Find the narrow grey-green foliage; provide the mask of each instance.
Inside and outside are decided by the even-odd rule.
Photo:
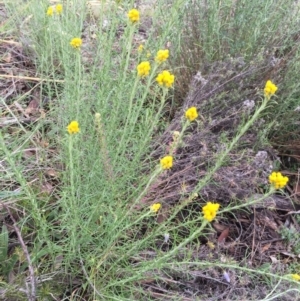
[[[156,221],[156,217],[143,208],[139,211],[135,208],[154,179],[157,164],[148,157],[150,149],[167,95],[155,82],[156,73],[164,69],[172,70],[168,62],[154,70],[154,63],[150,77],[143,79],[137,77],[136,65],[144,58],[137,53],[138,26],[129,23],[126,14],[133,6],[133,1],[129,4],[124,1],[120,8],[112,3],[111,9],[101,13],[95,24],[94,35],[87,21],[88,13],[84,1],[65,1],[62,15],[46,16],[48,1],[33,0],[25,4],[20,1],[20,8],[16,11],[8,4],[18,27],[22,25],[21,36],[32,55],[39,77],[49,81],[41,81],[41,98],[47,90],[50,104],[50,137],[54,147],[59,150],[58,159],[64,168],[60,175],[60,183],[55,201],[51,197],[41,198],[29,185],[25,166],[15,149],[24,150],[36,132],[44,132],[38,125],[34,130],[28,130],[19,125],[23,135],[17,140],[1,134],[1,152],[8,166],[6,176],[15,180],[22,190],[22,201],[19,205],[26,213],[20,223],[25,228],[34,229],[34,243],[30,251],[35,266],[46,275],[49,271],[81,278],[82,286],[94,292],[90,299],[117,300],[133,300],[135,294],[145,297],[148,293],[139,287],[139,282],[149,275],[158,280],[163,276],[154,274],[156,270],[179,268],[183,272],[192,259],[192,251],[188,248],[189,244],[203,234],[205,224],[199,212],[194,212],[179,225],[173,220],[187,204],[183,198],[178,206],[171,209],[169,217],[159,225]],[[153,25],[149,30],[145,48],[153,55],[170,42],[172,57],[180,48],[181,28],[186,25],[184,16],[196,5],[200,11],[201,37],[195,43],[201,45],[205,54],[202,60],[211,61],[225,56],[224,45],[228,45],[228,54],[250,56],[256,54],[270,35],[285,36],[280,25],[289,1],[280,1],[277,12],[274,1],[237,1],[234,6],[231,1],[187,1],[177,0],[170,3],[158,1],[154,10],[149,12]],[[228,144],[229,148],[221,154],[217,163],[198,184],[194,191],[201,193],[201,189],[211,180],[214,173],[224,162],[228,154],[264,108],[256,110],[253,118],[240,127],[240,132]],[[199,270],[217,266],[282,279],[282,275],[274,275],[270,272],[244,268],[235,263],[204,262],[198,261],[193,263]],[[168,253],[161,250],[161,240],[166,232],[171,234],[174,247]],[[71,120],[78,120],[81,132],[69,137],[66,128]],[[73,49],[69,43],[74,36],[83,38],[82,49]],[[300,87],[293,80],[290,98],[294,107],[298,98],[294,95]],[[291,78],[296,73],[298,66],[295,61],[288,74]],[[97,126],[96,113],[100,113],[101,131]],[[190,231],[186,237],[180,234],[186,229]],[[149,255],[149,260],[143,260],[143,252]],[[5,228],[2,228],[2,239],[6,238]],[[57,258],[62,258],[62,263],[57,265]],[[227,210],[241,208],[237,205]],[[207,10],[200,10],[206,4]],[[182,254],[182,262],[177,258]],[[287,20],[286,26],[292,24]]]

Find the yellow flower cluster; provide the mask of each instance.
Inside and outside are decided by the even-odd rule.
[[[298,274],[291,274],[292,279],[298,281],[300,281],[300,275]]]
[[[54,10],[53,6],[49,6],[46,13],[48,16],[52,16],[54,12]]]
[[[167,70],[163,70],[162,72],[157,75],[156,80],[158,84],[164,87],[169,88],[173,85],[175,78],[175,76],[168,71]],[[149,61],[143,61],[137,65],[137,72],[139,77],[145,77],[149,75],[150,74],[151,66]],[[159,64],[165,61],[169,58],[169,50],[167,49],[159,49],[155,57],[155,61]],[[138,22],[140,18],[139,11],[135,9],[133,9],[129,11],[127,15],[129,19],[132,23]],[[139,54],[143,53],[145,50],[144,44],[140,44],[137,49]],[[151,53],[147,50],[147,58],[151,58]]]
[[[155,212],[153,213],[157,213],[161,207],[161,204],[160,203],[156,203],[150,206],[150,211]]]
[[[138,74],[141,78],[142,77],[148,76],[151,69],[150,62],[148,61],[144,61],[140,63],[137,67]]]
[[[163,50],[160,50],[158,51],[156,56],[155,59],[156,62],[161,63],[167,60],[169,56],[169,50],[167,49]]]
[[[185,116],[189,121],[193,121],[198,117],[197,108],[195,107],[190,107],[190,108],[186,110],[185,115]]]
[[[160,160],[160,162],[161,168],[164,169],[168,169],[172,168],[173,164],[173,157],[169,155],[164,157]]]
[[[72,134],[76,134],[76,133],[80,132],[79,123],[76,121],[71,121],[69,125],[68,124],[67,129],[68,133],[72,135]]]
[[[55,8],[56,8],[56,12],[57,14],[61,14],[63,10],[63,8],[62,4],[57,4]]]
[[[82,43],[82,39],[80,38],[73,38],[70,42],[70,44],[73,48],[78,49],[81,47]]]
[[[58,5],[49,6],[46,13],[49,16],[53,16],[54,12],[58,15],[62,13],[63,9],[63,8],[62,4],[56,4]]]
[[[174,82],[175,78],[175,76],[168,71],[166,69],[159,74],[158,75],[156,79],[157,83],[160,85],[168,88],[172,86]]]
[[[277,189],[280,189],[285,187],[289,180],[288,177],[284,176],[279,172],[271,172],[273,173],[269,176],[269,180],[270,184],[274,186],[276,190]]]
[[[274,95],[278,88],[271,80],[268,80],[266,83],[264,90],[264,94],[268,99],[273,95]]]
[[[127,15],[129,19],[132,23],[135,23],[139,21],[140,19],[140,15],[138,10],[136,9],[131,9],[128,13]]]
[[[202,212],[204,216],[204,219],[210,222],[215,218],[218,210],[220,206],[221,205],[217,203],[213,203],[209,202],[202,208]]]

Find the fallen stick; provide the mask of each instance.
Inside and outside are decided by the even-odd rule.
[[[25,255],[28,263],[28,267],[30,276],[29,277],[31,285],[31,291],[26,291],[27,296],[29,301],[35,301],[36,299],[36,282],[34,273],[34,269],[32,263],[27,247],[24,242],[20,231],[16,224],[17,224],[15,219],[11,213],[10,209],[6,206],[3,204],[5,209],[6,209],[9,214],[11,219],[13,222],[13,227],[16,233],[17,233],[18,239]]]
[[[63,80],[47,79],[43,78],[31,77],[24,76],[10,75],[4,74],[0,74],[0,78],[15,79],[23,80],[34,81],[38,82],[43,81],[53,82],[62,83],[65,81]]]

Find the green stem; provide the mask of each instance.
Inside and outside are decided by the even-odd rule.
[[[253,200],[249,202],[246,202],[242,204],[231,207],[228,207],[218,213],[232,212],[231,211],[239,209],[250,206],[250,205],[254,205],[262,201],[267,198],[275,192],[275,190],[272,186],[270,190],[267,194],[266,194],[261,197],[261,198]]]
[[[123,130],[123,134],[121,138],[120,144],[118,145],[122,146],[123,145],[123,141],[125,136],[129,136],[126,134],[126,130],[128,126],[128,124],[130,120],[132,112],[133,101],[134,97],[137,87],[137,85],[139,81],[139,77],[137,76],[135,80],[131,95],[130,96],[129,103],[129,107],[127,116],[125,124]]]
[[[76,196],[75,188],[74,175],[74,171],[73,150],[73,135],[69,135],[69,145],[68,143],[69,151],[69,162],[70,180],[71,196],[67,198],[71,201],[69,202],[70,210],[72,215],[71,220],[72,220],[73,228],[70,234],[71,234],[71,240],[74,250],[75,253],[77,249],[77,239],[76,235],[78,230],[77,228],[78,224],[78,211],[75,204]]]
[[[123,225],[122,224],[125,219],[132,211],[134,207],[140,201],[147,191],[150,186],[158,175],[162,172],[164,172],[163,171],[160,167],[156,169],[151,176],[151,177],[146,185],[146,186],[143,191],[142,191],[123,216],[123,217],[119,222],[116,228],[118,228],[119,225]],[[122,232],[120,232],[115,236],[117,237]],[[121,230],[123,233],[124,229],[124,228],[122,228]]]
[[[73,153],[73,136],[71,135],[69,135],[68,147],[69,149],[69,163],[70,177],[71,195],[72,200],[74,200],[75,196],[74,176],[74,170]],[[73,201],[72,202],[73,204]]]
[[[22,173],[18,167],[17,167],[16,163],[12,157],[11,153],[6,146],[4,138],[2,134],[2,131],[0,129],[0,149],[4,152],[5,156],[4,160],[2,161],[7,161],[9,165],[12,169],[16,180],[19,184],[29,200],[31,205],[30,212],[34,221],[37,225],[37,228],[43,233],[45,241],[46,241],[49,246],[49,242],[47,240],[47,226],[45,220],[41,214],[42,210],[38,207],[38,203],[36,198],[32,190],[30,184],[29,186],[26,180],[26,179],[22,174]]]
[[[181,243],[170,251],[166,253],[161,257],[157,259],[153,260],[151,264],[147,265],[147,270],[151,270],[151,269],[156,267],[160,265],[158,264],[164,263],[172,256],[174,255],[184,247],[190,242],[198,237],[208,223],[206,220],[203,220],[201,226],[186,239]],[[134,276],[126,278],[125,282],[128,282],[136,280],[137,275],[134,275]],[[117,282],[114,282],[107,286],[108,287],[115,286]],[[123,280],[122,283],[124,283]]]
[[[267,103],[268,99],[267,101],[266,97],[261,105],[250,119],[242,128],[239,133],[235,136],[227,148],[222,153],[218,158],[214,166],[206,175],[203,179],[201,179],[195,188],[193,192],[193,193],[198,192],[208,183],[211,178],[215,173],[221,166],[224,160],[228,155],[242,136],[243,136],[250,127],[259,116],[262,111],[266,108]]]
[[[127,150],[125,146],[124,148],[123,142],[125,137],[131,137],[134,127],[131,127],[131,129],[128,134],[126,131],[126,128],[130,119],[134,119],[130,122],[133,124],[136,124],[138,118],[141,110],[142,110],[144,102],[148,94],[148,92],[158,66],[159,65],[155,64],[147,81],[147,83],[142,96],[138,101],[138,108],[133,117],[131,113],[133,100],[136,93],[137,87],[138,82],[139,84],[140,77],[137,75],[132,91],[129,102],[130,109],[127,116],[126,122],[121,140],[121,143],[119,143],[120,147],[124,149],[120,155],[122,158]]]
[[[81,107],[80,109],[79,105],[81,102],[80,98],[82,97],[80,92],[81,92],[82,74],[82,73],[81,54],[79,50],[78,50],[76,54],[77,56],[77,69],[75,73],[76,78],[75,79],[77,82],[76,87],[77,85],[77,93],[76,98],[77,96],[78,101],[76,101],[77,107],[76,117],[77,119],[79,115],[80,117],[81,111],[80,113]]]
[[[129,35],[127,46],[126,45],[125,51],[127,51],[126,59],[122,77],[121,86],[122,87],[127,77],[126,76],[127,71],[128,69],[130,57],[131,54],[132,44],[135,27],[134,25],[131,25]]]

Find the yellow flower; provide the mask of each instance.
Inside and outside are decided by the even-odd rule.
[[[218,210],[220,206],[221,205],[217,203],[213,203],[209,202],[202,208],[202,212],[204,216],[204,219],[210,222],[215,218]]]
[[[160,160],[160,164],[162,169],[170,169],[173,165],[173,157],[169,155],[167,156],[166,156]]]
[[[142,77],[148,76],[151,68],[150,63],[149,61],[144,61],[140,63],[137,67],[138,75]]]
[[[147,58],[150,58],[151,56],[151,54],[149,50],[146,55]]]
[[[167,49],[165,50],[160,50],[158,51],[156,56],[155,59],[156,62],[161,63],[167,60],[169,56],[169,50]]]
[[[136,9],[131,9],[128,13],[127,15],[129,19],[132,23],[138,22],[140,18],[139,11]]]
[[[188,109],[187,109],[185,113],[185,117],[190,121],[191,121],[195,120],[198,116],[197,109],[196,107],[192,107]]]
[[[300,275],[298,274],[291,274],[292,279],[298,281],[300,281]]]
[[[161,207],[161,204],[160,203],[156,203],[150,206],[150,210],[155,213],[157,213]]]
[[[289,180],[288,177],[284,176],[279,172],[272,172],[272,173],[269,177],[269,181],[271,185],[273,185],[275,189],[279,189],[284,188]]]
[[[168,88],[171,87],[174,82],[175,76],[168,71],[164,70],[157,76],[156,81],[157,81],[159,85],[164,86]]]
[[[62,13],[63,8],[62,4],[56,4],[58,5],[50,6],[48,8],[46,14],[49,16],[53,16],[54,12],[58,15]]]
[[[139,53],[143,52],[144,48],[143,44],[140,44],[138,47],[138,51]]]
[[[69,125],[67,126],[67,130],[69,133],[70,134],[75,134],[79,132],[80,132],[80,130],[79,125],[77,121],[71,121]]]
[[[48,16],[53,16],[54,11],[53,6],[49,6],[46,13]]]
[[[62,4],[57,4],[55,8],[57,14],[61,14],[63,10],[63,8]]]
[[[273,95],[274,95],[278,88],[275,84],[273,84],[271,80],[268,80],[266,83],[264,90],[265,97],[269,98],[268,99]]]
[[[73,38],[70,42],[70,44],[73,48],[77,49],[81,47],[82,43],[82,39],[80,38]]]

